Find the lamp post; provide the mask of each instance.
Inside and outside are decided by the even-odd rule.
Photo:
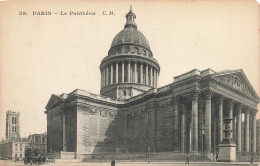
[[[150,147],[148,145],[148,163],[150,163]]]
[[[205,135],[204,131],[205,132],[203,128],[202,131],[202,157],[204,162],[204,133]]]

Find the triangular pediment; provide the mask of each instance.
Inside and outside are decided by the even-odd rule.
[[[47,104],[45,108],[48,109],[52,106],[55,105],[55,104],[60,102],[64,100],[59,96],[52,94],[52,95]]]
[[[239,91],[246,95],[254,98],[259,101],[259,97],[248,80],[246,76],[243,71],[243,70],[239,69],[241,70],[226,70],[219,72],[215,73],[214,75],[216,79],[225,84],[233,88],[234,89]]]

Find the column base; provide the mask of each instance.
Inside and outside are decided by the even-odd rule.
[[[232,143],[233,144],[221,144],[217,147],[219,147],[219,151],[218,162],[235,162],[236,160],[236,145]]]

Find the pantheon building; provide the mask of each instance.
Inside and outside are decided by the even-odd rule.
[[[226,118],[232,119],[232,139],[236,146],[236,152],[256,152],[256,116],[259,97],[248,80],[243,70],[225,70],[217,72],[211,69],[200,71],[196,69],[175,77],[172,83],[162,87],[157,87],[160,73],[160,66],[145,36],[139,31],[135,22],[136,16],[131,9],[126,16],[126,23],[123,30],[116,35],[113,40],[107,56],[100,63],[101,83],[100,94],[93,94],[81,89],[76,89],[68,94],[52,95],[46,107],[47,121],[47,142],[48,152],[74,152],[77,158],[93,154],[114,153],[122,154],[127,153],[146,153],[148,149],[152,153],[170,152],[179,153],[202,153],[211,154],[218,151],[218,146],[224,139],[224,122]]]

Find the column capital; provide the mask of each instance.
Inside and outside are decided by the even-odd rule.
[[[214,93],[214,91],[209,89],[209,90],[204,91],[205,97],[209,99],[211,98]]]
[[[194,90],[196,91],[192,91],[190,95],[191,99],[193,100],[197,100],[199,96],[200,91],[198,90]]]
[[[227,99],[227,102],[229,106],[233,106],[234,104],[234,100],[230,99]]]
[[[219,94],[218,96],[217,94],[217,101],[219,104],[223,104],[225,97],[224,96]]]
[[[242,110],[245,106],[245,105],[241,103],[237,103],[237,106],[238,110],[242,111]]]
[[[251,111],[250,112],[251,117],[252,116],[256,116],[257,111],[255,109]]]
[[[175,103],[179,101],[180,96],[176,96],[178,95],[172,97],[173,104],[174,103]]]

